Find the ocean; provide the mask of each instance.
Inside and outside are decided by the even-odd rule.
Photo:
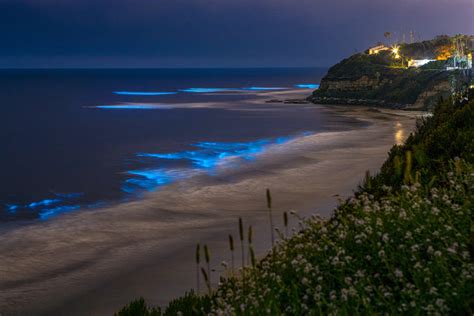
[[[318,85],[327,69],[309,68],[292,69],[208,69],[36,70],[0,70],[0,175],[0,222],[49,220],[61,214],[96,208],[106,205],[136,199],[145,193],[179,181],[184,181],[201,174],[212,176],[215,169],[230,161],[235,169],[254,159],[270,145],[282,144],[303,135],[344,129],[344,124],[333,124],[325,111],[307,105],[273,104],[260,101],[278,97],[280,93],[298,92],[302,95],[309,95]]]

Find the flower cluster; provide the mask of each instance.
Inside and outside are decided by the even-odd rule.
[[[289,314],[297,315],[376,314],[426,314],[431,315],[460,314],[469,309],[468,303],[474,292],[474,263],[469,252],[474,200],[474,174],[471,166],[462,172],[451,172],[446,175],[445,186],[434,188],[417,184],[403,187],[401,191],[394,192],[387,187],[385,197],[377,198],[363,193],[341,205],[330,219],[323,221],[318,217],[305,221],[305,228],[291,238],[280,243],[255,268],[246,268],[241,277],[224,280],[215,293],[217,303],[212,314],[219,315]]]

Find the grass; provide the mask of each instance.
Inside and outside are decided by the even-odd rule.
[[[472,315],[474,308],[474,227],[473,222],[474,200],[474,102],[464,103],[447,101],[439,102],[432,117],[420,121],[417,130],[403,146],[394,146],[379,174],[373,177],[368,175],[353,198],[342,203],[328,220],[316,215],[302,222],[303,229],[292,236],[280,235],[271,252],[264,258],[247,267],[240,273],[221,280],[219,286],[207,295],[197,295],[192,292],[172,302],[164,311],[150,310],[141,300],[133,302],[117,315],[218,315],[390,315],[397,314],[420,315]],[[241,241],[243,246],[243,228],[240,219]],[[140,313],[131,314],[134,309]]]

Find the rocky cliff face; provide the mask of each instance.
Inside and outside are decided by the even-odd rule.
[[[388,78],[380,78],[380,76],[370,77],[365,75],[355,80],[323,80],[321,83],[320,89],[325,90],[328,92],[354,92],[368,90],[378,89],[383,86],[393,81]]]
[[[435,105],[435,104],[440,97],[445,97],[449,96],[451,88],[450,82],[447,80],[438,83],[433,86],[426,88],[418,97],[416,101],[413,105],[409,106],[409,108],[418,109],[429,108]]]
[[[313,93],[309,100],[316,103],[333,104],[364,104],[391,107],[421,109],[429,107],[441,97],[446,97],[450,92],[450,73],[443,70],[429,69],[409,69],[391,66],[387,61],[387,56],[357,54],[332,67],[321,83],[320,88]]]

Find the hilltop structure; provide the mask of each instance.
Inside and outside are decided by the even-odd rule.
[[[379,45],[369,48],[368,53],[371,55],[377,54],[383,51],[387,51],[390,50],[390,47],[388,47],[383,44],[377,44]]]
[[[429,108],[437,102],[440,97],[445,98],[469,87],[469,83],[472,79],[472,57],[474,53],[474,36],[458,35],[452,37],[441,35],[431,40],[407,44],[403,43],[389,46],[380,43],[361,54],[356,54],[331,67],[328,73],[321,82],[320,88],[309,98],[312,102],[328,104],[353,104],[383,106],[389,107],[421,109]]]

